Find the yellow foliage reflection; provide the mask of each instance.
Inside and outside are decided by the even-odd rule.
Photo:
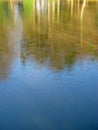
[[[64,1],[60,0],[29,0],[30,1],[23,0],[19,0],[16,1],[12,0],[8,1],[10,2],[4,1],[0,1],[0,9],[2,12],[2,17],[0,17],[0,28],[2,33],[0,33],[0,48],[4,48],[0,50],[0,58],[2,59],[0,62],[4,59],[4,54],[8,56],[6,62],[0,64],[0,68],[2,68],[2,71],[7,69],[3,68],[5,63],[8,71],[10,67],[14,58],[21,57],[22,61],[25,62],[29,57],[29,60],[33,61],[34,60],[39,64],[44,64],[48,63],[49,67],[54,69],[56,70],[60,70],[66,67],[70,69],[78,59],[82,59],[88,56],[96,58],[98,57],[98,18],[98,2],[93,2],[85,0],[82,1],[78,0],[77,1],[71,0]],[[90,8],[90,5],[92,5],[92,8]]]

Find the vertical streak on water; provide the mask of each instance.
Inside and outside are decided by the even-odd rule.
[[[80,0],[78,0],[78,15],[80,15]]]
[[[13,33],[14,37],[14,40],[15,52],[18,56],[20,56],[21,50],[21,45],[23,38],[22,34],[23,30],[22,20],[19,12],[19,7],[17,3],[15,3],[14,6],[14,35]]]
[[[54,31],[55,21],[55,1],[53,1],[52,4],[52,39],[54,42],[54,33],[55,29]]]
[[[35,22],[35,0],[33,0],[33,34],[35,31],[35,25],[36,27]]]
[[[7,31],[8,39],[8,43],[9,49],[11,49],[13,59],[14,58],[15,58],[19,57],[21,52],[19,51],[21,51],[20,47],[21,49],[21,44],[23,37],[22,39],[23,35],[22,37],[23,28],[22,21],[19,11],[18,4],[11,1],[10,2],[11,16],[12,16],[11,19],[11,23],[8,27],[8,33]]]
[[[55,17],[55,1],[52,2],[53,15],[53,25],[54,27]]]
[[[39,0],[37,2],[37,11],[38,23],[38,39],[40,43],[40,17],[41,7],[41,5],[40,7],[41,1]],[[40,45],[39,43],[39,48],[40,46]]]
[[[50,38],[51,29],[50,18],[50,2],[48,0],[48,7],[47,5],[48,9],[48,37]]]
[[[52,36],[51,32],[52,33],[51,20],[51,4],[48,0],[48,36],[49,40],[50,40]],[[50,46],[51,50],[50,48],[51,52],[53,48],[53,45],[51,41],[50,43]]]
[[[86,0],[84,0],[83,3],[81,11],[81,22],[83,19],[84,10],[86,5]]]
[[[59,24],[60,14],[60,0],[58,0],[57,3],[57,20]]]
[[[86,0],[84,0],[83,3],[81,10],[80,22],[81,30],[81,47],[83,43],[83,17],[84,11],[86,4]]]
[[[75,1],[71,0],[71,18],[73,15],[73,6],[74,2]]]

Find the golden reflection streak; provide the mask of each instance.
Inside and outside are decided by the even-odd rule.
[[[34,1],[32,7],[33,5],[33,34],[35,31],[35,25],[36,27],[35,22],[35,0],[32,1]]]
[[[71,18],[73,15],[73,8],[74,2],[75,1],[71,0]]]
[[[59,20],[60,16],[60,0],[58,0],[57,3],[57,20],[59,24],[59,22],[60,18]]]
[[[84,10],[86,6],[86,0],[84,0],[82,6],[81,11],[80,20],[81,32],[81,47],[83,44],[83,18]]]
[[[78,15],[80,15],[80,0],[78,0]]]
[[[9,3],[11,11],[12,13],[13,18],[14,16],[14,0],[10,0],[10,5]]]
[[[81,21],[83,21],[83,18],[84,10],[86,6],[86,0],[84,0],[83,3],[81,10]]]

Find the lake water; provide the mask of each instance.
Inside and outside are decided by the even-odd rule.
[[[17,2],[13,3],[13,1],[8,2],[0,1],[0,130],[98,130],[98,2],[86,2],[79,4],[61,0],[50,0],[46,1],[34,0],[25,0],[22,2]]]

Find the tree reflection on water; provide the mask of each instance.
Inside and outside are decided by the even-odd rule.
[[[68,1],[57,0],[49,1],[37,0],[39,1],[33,0],[29,0],[29,2],[25,0],[23,1],[14,2],[10,0],[10,2],[4,1],[0,1],[0,14],[0,60],[0,73],[4,72],[4,75],[8,75],[9,72],[11,68],[11,64],[13,64],[14,60],[20,56],[24,64],[29,58],[30,62],[36,61],[37,65],[44,64],[48,64],[48,68],[49,67],[54,70],[59,71],[65,68],[69,70],[71,70],[77,60],[82,60],[81,61],[87,57],[89,57],[92,59],[98,59],[98,24],[97,26],[98,19],[97,21],[98,13],[98,3],[96,2],[86,2],[85,0],[81,3],[75,2],[75,4]],[[92,5],[95,8],[91,8]]]

